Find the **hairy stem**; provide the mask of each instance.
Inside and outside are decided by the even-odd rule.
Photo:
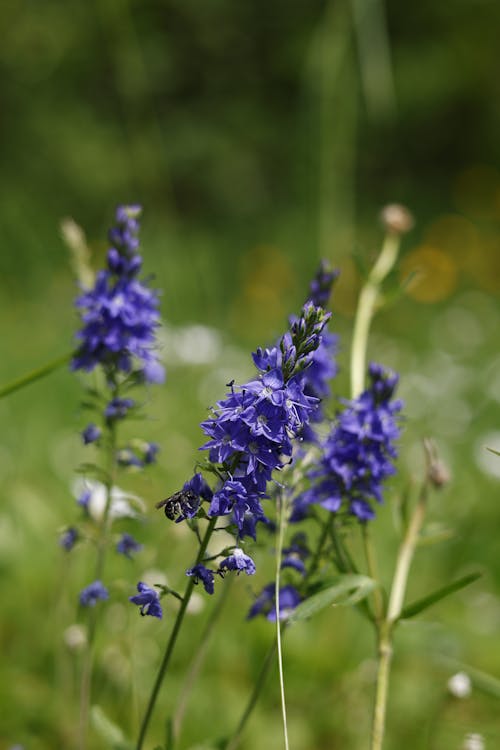
[[[164,655],[153,686],[141,726],[136,746],[136,750],[141,750],[160,689],[167,672],[170,661],[175,645],[194,587],[194,577],[190,577],[172,630],[165,650]],[[217,516],[210,519],[200,546],[195,565],[199,564],[203,560],[206,550],[217,520]]]

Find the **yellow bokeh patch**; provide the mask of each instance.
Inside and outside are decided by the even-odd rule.
[[[429,245],[421,245],[411,251],[401,260],[401,281],[405,286],[407,294],[416,300],[423,303],[433,303],[447,298],[455,289],[458,278],[458,268],[456,262],[450,254],[436,247]]]

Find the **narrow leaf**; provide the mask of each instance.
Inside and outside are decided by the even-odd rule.
[[[480,578],[482,574],[477,572],[467,575],[437,590],[431,594],[403,608],[403,609],[398,619],[407,619],[416,615],[453,593],[467,586]]]
[[[486,449],[490,452],[498,456],[500,456],[500,451],[494,449],[490,447],[486,446]]]
[[[289,616],[288,621],[293,622],[309,618],[318,612],[329,606],[346,606],[355,604],[366,598],[373,590],[376,585],[375,581],[365,576],[348,574],[344,576],[340,576],[334,584],[309,597],[295,608]]]

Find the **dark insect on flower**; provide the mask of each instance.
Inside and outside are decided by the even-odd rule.
[[[199,506],[199,497],[191,489],[184,489],[175,493],[171,496],[157,503],[156,508],[164,508],[164,513],[169,520],[181,520],[186,517],[193,517],[197,511]]]

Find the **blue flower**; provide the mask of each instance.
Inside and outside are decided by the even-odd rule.
[[[135,404],[134,400],[129,398],[122,398],[118,397],[112,399],[107,405],[104,411],[104,415],[108,421],[121,419],[125,418],[128,412]]]
[[[98,440],[101,436],[102,432],[100,428],[91,422],[82,432],[83,441],[85,445],[92,443]]]
[[[80,594],[80,605],[87,607],[89,606],[94,607],[98,600],[106,600],[110,597],[108,591],[100,580],[96,580],[83,589]]]
[[[67,551],[71,551],[75,544],[79,536],[77,529],[73,527],[68,527],[61,535],[59,539],[59,545]]]
[[[192,576],[195,584],[201,581],[207,594],[214,594],[214,573],[201,564],[198,564],[186,571],[186,576]]]
[[[301,533],[296,533],[292,539],[290,546],[283,549],[283,557],[281,565],[281,569],[290,568],[294,569],[302,575],[305,575],[306,571],[304,561],[310,554],[307,544],[305,534]]]
[[[84,510],[88,512],[89,507],[89,503],[92,496],[92,493],[90,489],[84,489],[79,496],[76,501],[77,505],[81,506]]]
[[[137,542],[131,535],[127,533],[123,533],[116,546],[116,551],[119,553],[124,555],[130,559],[132,559],[132,553],[139,551],[143,548],[143,545]]]
[[[219,566],[218,573],[223,575],[226,570],[233,570],[237,571],[238,575],[243,571],[248,575],[252,575],[255,573],[256,569],[254,561],[239,548],[234,548],[233,554],[222,560]]]
[[[333,285],[336,281],[340,273],[338,269],[331,269],[326,260],[322,260],[314,278],[310,284],[308,299],[316,306],[326,308],[330,297]]]
[[[113,246],[108,250],[107,269],[98,273],[93,287],[79,296],[75,303],[80,312],[83,327],[77,334],[80,345],[73,358],[71,365],[73,370],[91,371],[98,365],[129,373],[135,364],[147,382],[162,382],[164,375],[155,350],[155,333],[160,321],[158,309],[158,294],[137,278],[142,266],[142,259],[138,252],[139,242],[138,238],[140,206],[121,206],[116,211],[116,226],[110,230],[109,236]]]
[[[146,444],[143,456],[143,461],[145,465],[149,465],[156,462],[156,458],[159,451],[159,445],[154,442],[150,442]]]
[[[259,614],[263,615],[270,621],[276,621],[275,588],[275,584],[270,582],[262,591],[250,609],[246,619],[251,619]],[[295,587],[288,585],[280,588],[279,595],[279,620],[286,620],[292,610],[296,608],[301,600],[301,596]]]
[[[345,408],[338,418],[322,447],[323,452],[320,464],[310,475],[315,481],[312,487],[299,497],[292,519],[297,520],[304,515],[308,503],[318,503],[331,512],[339,512],[345,500],[348,512],[364,523],[375,516],[371,501],[382,502],[382,484],[395,470],[393,462],[397,455],[395,442],[399,436],[398,414],[402,407],[401,401],[392,399],[399,376],[375,364],[369,366],[370,386],[358,398],[346,402]]]
[[[162,617],[162,608],[159,601],[159,596],[156,590],[149,587],[143,582],[139,582],[137,585],[138,594],[129,598],[129,601],[139,606],[141,616],[149,615],[161,619]]]

